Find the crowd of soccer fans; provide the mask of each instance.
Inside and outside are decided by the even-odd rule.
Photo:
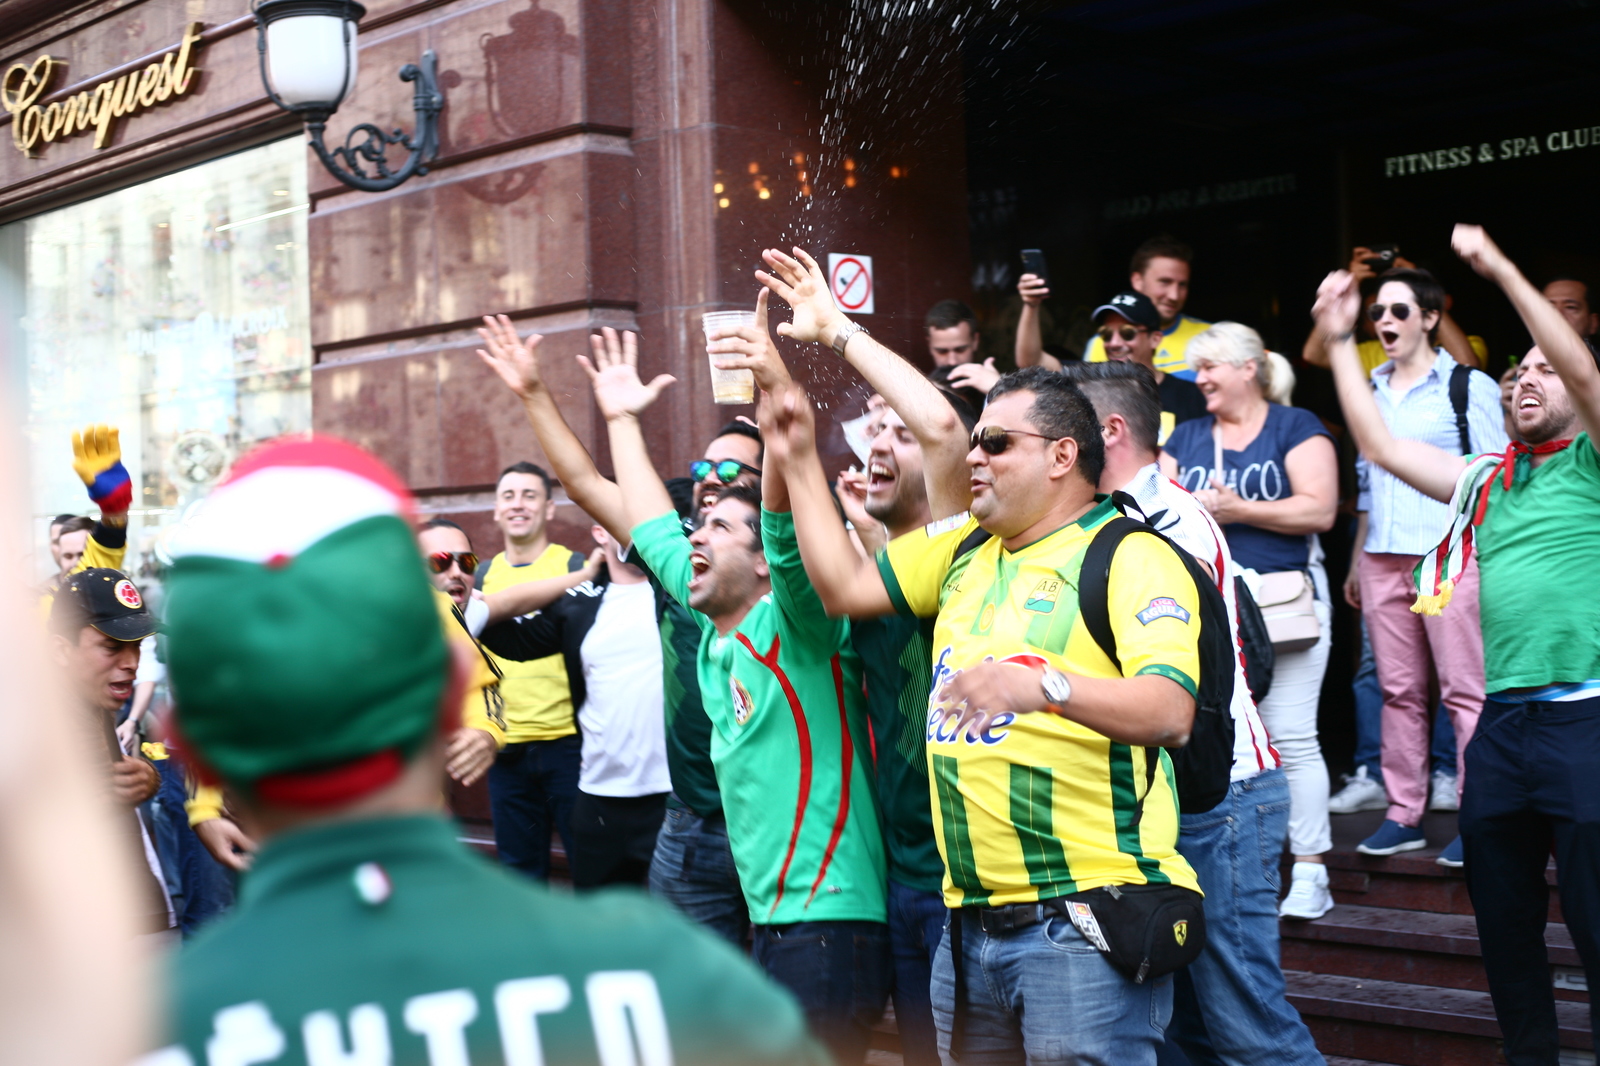
[[[929,375],[842,313],[806,251],[764,251],[754,322],[708,335],[716,368],[751,375],[756,413],[718,429],[684,477],[656,469],[642,428],[672,378],[640,379],[636,335],[603,328],[582,356],[615,475],[605,476],[545,382],[553,352],[504,316],[484,318],[482,361],[522,404],[547,465],[514,462],[494,487],[495,554],[451,520],[423,515],[395,474],[358,448],[328,439],[279,441],[244,457],[176,535],[159,584],[123,571],[130,486],[114,427],[74,435],[75,464],[98,515],[58,517],[49,536],[57,571],[40,601],[84,748],[99,753],[135,878],[123,886],[146,934],[176,939],[164,1021],[146,1034],[147,1066],[273,1063],[861,1063],[890,1004],[906,1063],[1322,1062],[1279,969],[1278,920],[1316,921],[1335,905],[1326,866],[1335,815],[1385,810],[1358,850],[1378,857],[1429,847],[1465,874],[1509,1063],[1556,1062],[1556,1014],[1542,946],[1552,852],[1566,921],[1589,975],[1600,973],[1600,589],[1587,589],[1600,544],[1600,380],[1586,287],[1564,278],[1536,290],[1479,227],[1456,227],[1455,253],[1505,292],[1536,342],[1497,385],[1430,272],[1361,247],[1319,289],[1302,361],[1331,369],[1359,463],[1359,497],[1341,519],[1339,455],[1331,427],[1291,402],[1295,371],[1247,325],[1186,315],[1192,252],[1168,237],[1138,248],[1126,288],[1098,305],[1085,351],[1047,350],[1041,312],[1049,281],[1024,273],[1013,372],[980,362],[976,317],[952,300],[928,315]],[[852,367],[873,389],[857,471],[828,471],[818,450],[818,411],[783,361],[773,334]],[[1317,732],[1337,593],[1362,614],[1354,773],[1335,791]],[[486,782],[499,867],[468,852],[442,816],[446,786]],[[1329,580],[1319,536],[1345,520],[1356,529],[1349,574]],[[582,551],[551,540],[559,491],[593,523]],[[1459,810],[1459,837],[1429,842],[1421,827],[1426,810]]]

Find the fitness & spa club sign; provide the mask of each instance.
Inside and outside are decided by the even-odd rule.
[[[11,66],[0,80],[0,102],[12,117],[12,138],[18,150],[29,156],[37,155],[45,144],[93,130],[95,148],[105,148],[110,142],[114,120],[187,94],[194,85],[196,50],[200,44],[202,23],[190,23],[181,41],[145,67],[106,79],[83,90],[43,105],[39,102],[51,89],[57,70],[66,62],[43,54],[31,64],[18,63]]]

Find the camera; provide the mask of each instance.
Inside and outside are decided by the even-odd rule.
[[[1399,254],[1399,247],[1393,244],[1372,245],[1369,250],[1375,254],[1364,259],[1364,263],[1379,275],[1394,267],[1396,258]]]

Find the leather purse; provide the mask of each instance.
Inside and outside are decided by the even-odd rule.
[[[1321,625],[1315,611],[1315,597],[1312,582],[1304,571],[1292,570],[1257,575],[1255,597],[1275,652],[1281,654],[1305,650],[1315,645],[1321,636]]]

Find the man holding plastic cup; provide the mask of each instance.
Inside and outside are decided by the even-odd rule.
[[[720,355],[710,350],[714,342],[721,337],[734,335],[741,328],[753,329],[756,324],[756,312],[740,310],[703,313],[701,317],[703,330],[706,337],[714,402],[720,405],[753,403],[755,398],[755,382],[753,372],[748,369],[725,369],[718,366]]]

